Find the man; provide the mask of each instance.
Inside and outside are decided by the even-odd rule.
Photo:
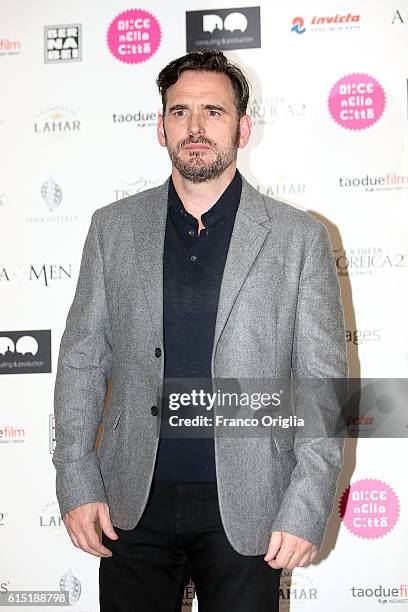
[[[56,447],[54,456],[57,496],[68,533],[75,546],[100,558],[100,602],[102,611],[150,610],[163,612],[178,609],[184,584],[191,574],[202,612],[279,610],[279,580],[282,569],[308,565],[321,545],[332,506],[342,462],[343,439],[316,434],[315,425],[329,415],[335,419],[340,416],[340,401],[330,388],[319,395],[312,381],[347,377],[344,319],[331,243],[325,226],[307,213],[285,203],[260,195],[236,169],[237,150],[249,143],[252,122],[246,112],[249,90],[244,74],[218,50],[179,57],[163,69],[156,80],[164,103],[157,125],[159,144],[168,149],[173,171],[164,184],[94,211],[84,246],[78,282],[61,343],[55,388]],[[270,427],[267,435],[237,436],[214,427],[208,436],[163,434],[170,420],[169,394],[162,393],[165,381],[202,384],[242,379],[253,381],[292,377],[299,413],[309,418],[308,436],[283,427]],[[108,377],[112,376],[112,394],[108,412],[102,413]],[[105,430],[98,455],[94,445],[101,421]],[[101,543],[94,527],[98,518],[102,531]],[[191,401],[184,414],[188,416],[193,409]],[[289,408],[280,406],[287,417]]]

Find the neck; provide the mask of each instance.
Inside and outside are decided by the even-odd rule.
[[[176,190],[186,210],[196,218],[197,218],[202,228],[201,219],[201,215],[213,206],[231,182],[236,172],[236,164],[231,164],[220,176],[213,180],[201,183],[193,183],[185,179],[173,165],[172,171],[172,179]]]

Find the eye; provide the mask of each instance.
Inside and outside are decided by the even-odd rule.
[[[211,117],[212,116],[220,116],[220,111],[213,109],[209,109],[209,111],[208,111]]]
[[[175,110],[173,114],[177,117],[181,117],[183,113],[184,113],[186,109],[179,109]]]

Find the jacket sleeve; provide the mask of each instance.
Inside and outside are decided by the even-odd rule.
[[[65,329],[61,338],[54,392],[55,435],[56,445],[52,461],[56,470],[56,493],[61,515],[82,504],[98,501],[107,503],[95,445],[98,429],[102,419],[107,382],[111,372],[112,341],[105,292],[103,263],[100,248],[96,215],[96,210],[92,216],[83,249],[78,280],[74,297],[67,316]]]
[[[297,416],[304,419],[304,428],[297,428],[294,440],[295,465],[279,511],[273,523],[272,530],[284,531],[304,538],[320,549],[333,506],[337,487],[338,477],[343,465],[344,440],[345,434],[344,408],[347,400],[348,386],[348,368],[344,316],[340,293],[340,289],[330,237],[324,224],[319,221],[305,256],[300,278],[292,355],[292,380]]]

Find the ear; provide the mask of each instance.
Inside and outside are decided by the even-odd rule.
[[[245,147],[249,140],[251,134],[252,128],[252,122],[251,117],[246,113],[240,120],[240,131],[239,148]]]
[[[166,147],[165,137],[164,130],[164,118],[163,114],[159,111],[158,113],[157,130],[157,134],[158,140],[160,144],[162,147]]]

